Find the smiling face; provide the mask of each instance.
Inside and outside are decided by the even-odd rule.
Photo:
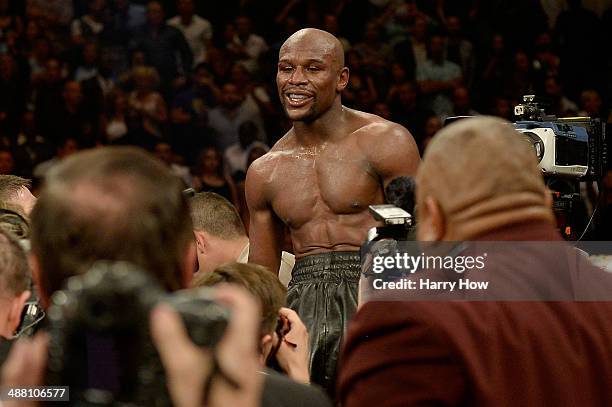
[[[305,29],[293,34],[283,45],[280,50],[277,77],[277,85],[281,102],[288,117],[294,121],[313,121],[329,110],[335,102],[340,100],[340,93],[346,86],[348,82],[348,69],[343,66],[344,62],[342,46],[337,39],[327,32],[311,29]]]

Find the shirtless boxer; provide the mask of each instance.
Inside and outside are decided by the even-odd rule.
[[[249,261],[266,266],[271,270],[279,270],[284,223],[289,228],[296,258],[288,293],[287,304],[298,313],[308,328],[311,340],[311,378],[333,394],[338,349],[347,324],[355,310],[360,267],[359,251],[369,229],[377,224],[368,213],[368,205],[384,203],[383,189],[394,177],[414,175],[420,159],[414,139],[405,128],[374,115],[346,108],[341,103],[341,92],[348,84],[349,70],[345,66],[342,45],[333,35],[317,29],[303,29],[290,36],[280,49],[277,78],[279,96],[287,116],[293,121],[293,127],[268,153],[253,163],[248,171],[246,183],[247,202],[251,213],[250,236],[252,242]]]

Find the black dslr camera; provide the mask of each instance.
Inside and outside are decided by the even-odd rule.
[[[70,278],[63,289],[52,296],[49,310],[50,336],[47,376],[47,384],[51,386],[69,386],[71,403],[75,405],[152,406],[167,406],[172,405],[166,386],[163,366],[150,337],[149,314],[153,307],[160,302],[168,303],[181,315],[191,339],[201,347],[214,348],[223,336],[230,316],[227,308],[213,301],[210,289],[202,288],[169,295],[148,275],[130,263],[122,262],[98,262],[85,274]]]

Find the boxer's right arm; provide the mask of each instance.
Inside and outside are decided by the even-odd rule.
[[[280,265],[283,234],[283,225],[274,212],[265,194],[264,181],[266,177],[265,165],[262,165],[256,161],[248,168],[245,187],[246,200],[250,213],[249,241],[250,239],[249,261],[266,267],[277,274]]]

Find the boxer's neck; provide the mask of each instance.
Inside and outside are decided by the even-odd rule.
[[[339,96],[330,108],[324,113],[316,119],[312,121],[298,121],[294,122],[293,127],[294,133],[298,142],[302,145],[306,146],[319,144],[319,143],[336,139],[343,136],[343,130],[345,126],[346,118],[346,111],[342,105]]]

